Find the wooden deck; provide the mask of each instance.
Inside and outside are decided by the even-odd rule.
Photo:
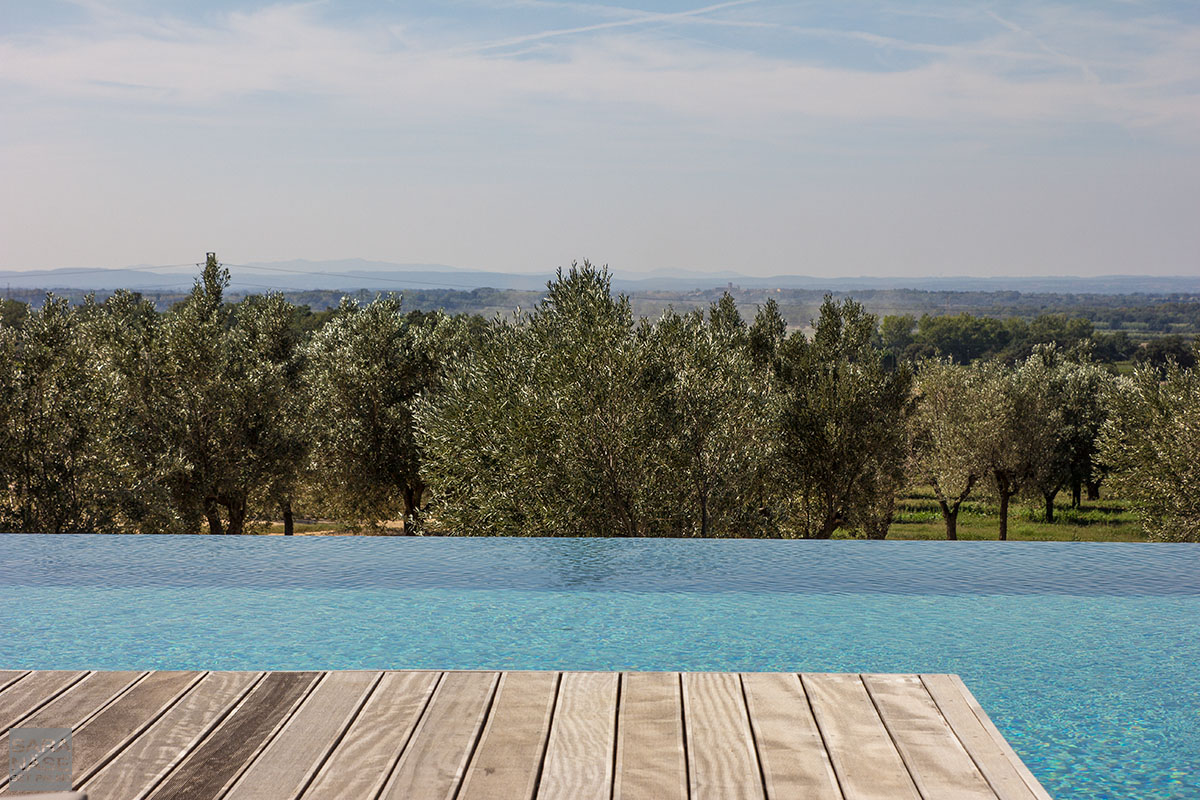
[[[661,673],[340,671],[322,672],[112,672],[0,671],[0,739],[13,727],[72,728],[74,783],[92,800],[302,798],[473,800],[623,800],[858,799],[1048,800],[1049,796],[1017,757],[957,676],[758,673]],[[9,795],[7,770],[0,778],[0,795]]]

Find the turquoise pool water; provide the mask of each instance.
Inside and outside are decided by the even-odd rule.
[[[506,668],[958,672],[1029,766],[1056,798],[1200,798],[1200,546],[1134,544],[508,539],[2,535],[0,539],[0,602],[4,620],[0,668],[302,669],[307,668]]]

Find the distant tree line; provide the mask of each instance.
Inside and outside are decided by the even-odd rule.
[[[965,291],[864,288],[853,292],[853,298],[881,318],[911,316],[915,322],[923,317],[968,315],[1006,321],[1014,317],[1035,328],[1039,317],[1053,317],[1090,322],[1094,330],[1125,333],[1128,338],[1115,340],[1126,345],[1171,334],[1184,336],[1200,334],[1200,295],[1174,294],[1071,294],[1007,291]],[[545,292],[484,287],[470,290],[403,287],[404,300],[408,310],[441,310],[447,313],[492,316],[519,308],[531,308],[543,298]],[[827,291],[811,289],[732,288],[731,295],[744,307],[763,305],[770,298],[791,327],[804,327],[819,311]],[[635,316],[656,319],[668,306],[682,311],[706,307],[727,292],[722,287],[690,290],[639,290],[628,295]],[[321,313],[337,308],[345,296],[364,304],[389,292],[361,288],[352,292],[341,290],[285,290],[281,293],[291,303]],[[48,294],[45,289],[7,289],[5,303],[39,308]],[[186,291],[146,291],[140,295],[161,312],[186,299]],[[54,290],[54,295],[80,305],[92,294],[87,291],[76,289]],[[1095,356],[1098,360],[1124,360],[1098,346]],[[247,295],[227,289],[226,299],[235,303]],[[103,300],[112,293],[98,290],[94,296]],[[1015,330],[1018,340],[1025,335]]]
[[[403,518],[406,532],[507,535],[774,536],[829,538],[838,530],[870,538],[886,537],[900,489],[914,480],[933,486],[949,538],[956,538],[958,513],[967,499],[984,493],[1000,501],[999,538],[1006,538],[1009,503],[1019,496],[1037,501],[1052,520],[1057,495],[1068,492],[1075,506],[1109,480],[1137,503],[1151,536],[1200,541],[1200,389],[1190,348],[1144,360],[1131,377],[1120,377],[1094,359],[1101,344],[1087,321],[1052,315],[1019,324],[975,317],[885,317],[881,323],[854,300],[827,297],[810,329],[791,331],[772,299],[746,320],[727,294],[704,311],[666,312],[653,321],[636,318],[628,298],[611,294],[608,272],[585,263],[560,273],[531,310],[497,318],[403,310],[399,298],[347,299],[330,312],[313,312],[276,294],[225,301],[229,275],[213,257],[188,297],[162,313],[137,294],[125,292],[75,305],[53,296],[36,309],[5,303],[0,324],[0,530],[245,533],[259,519],[283,519],[289,533],[297,513],[366,526]]]
[[[1171,361],[1189,367],[1194,365],[1193,344],[1196,338],[1179,335],[1165,335],[1140,343],[1130,338],[1126,331],[1097,332],[1091,320],[1059,314],[1043,314],[1029,321],[1020,317],[998,318],[961,313],[956,315],[931,316],[893,315],[882,317],[877,339],[878,346],[896,359],[915,361],[925,358],[948,358],[959,364],[966,364],[981,359],[999,359],[1012,363],[1027,359],[1039,347],[1052,344],[1064,352],[1087,348],[1087,357],[1102,364],[1129,361],[1161,368]]]

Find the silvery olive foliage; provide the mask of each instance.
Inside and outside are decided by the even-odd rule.
[[[560,272],[535,308],[492,320],[403,311],[399,298],[385,297],[314,315],[272,294],[225,302],[229,276],[213,256],[186,299],[163,313],[128,291],[76,306],[50,296],[40,309],[6,305],[0,325],[0,531],[241,532],[256,530],[256,520],[291,518],[294,510],[363,527],[402,520],[405,533],[620,536],[887,536],[899,490],[913,480],[932,485],[952,539],[960,506],[977,492],[1000,498],[1000,538],[1006,538],[1009,502],[1022,493],[1053,513],[1055,496],[1069,487],[1074,502],[1106,476],[1139,505],[1147,530],[1158,539],[1200,541],[1200,382],[1194,369],[1146,367],[1121,380],[1090,361],[1086,344],[1034,346],[1018,360],[924,361],[914,374],[879,345],[900,346],[912,323],[876,335],[876,320],[857,303],[827,298],[810,330],[788,332],[782,313],[771,300],[745,320],[728,294],[706,309],[638,320],[625,297],[612,295],[608,271],[585,262]]]
[[[106,528],[108,523],[105,499],[114,484],[101,444],[106,396],[105,376],[97,370],[90,326],[97,309],[91,303],[74,310],[67,301],[49,296],[43,306],[26,317],[20,328],[0,327],[0,530],[62,533]]]
[[[959,507],[976,490],[997,497],[1001,503],[1000,538],[1007,537],[1007,508],[1012,497],[1020,492],[1045,505],[1047,521],[1053,521],[1053,500],[1064,487],[1079,487],[1096,477],[1101,468],[1097,453],[1097,436],[1107,414],[1105,399],[1112,377],[1108,371],[1087,359],[1086,352],[1063,353],[1053,345],[1038,345],[1027,359],[1011,367],[999,361],[978,361],[963,365],[935,360],[922,363],[917,384],[918,402],[913,421],[914,444],[912,466],[915,474],[932,485],[946,525],[947,538],[955,538]]]
[[[211,258],[187,300],[159,316],[132,295],[118,295],[109,302],[108,331],[102,346],[105,368],[114,381],[111,423],[107,445],[123,476],[122,514],[135,529],[146,531],[196,531],[203,519],[212,533],[242,533],[255,512],[273,504],[274,496],[292,479],[307,444],[293,424],[296,412],[290,408],[299,380],[295,333],[291,330],[292,308],[279,294],[252,297],[233,307],[221,304],[229,274]]]
[[[647,349],[648,327],[635,325],[627,300],[610,296],[608,275],[586,263],[551,283],[547,296],[530,314],[497,320],[448,375],[441,392],[427,399],[418,412],[419,439],[426,453],[423,474],[436,489],[435,511],[440,527],[461,534],[558,535],[642,535],[648,532],[650,513],[645,488],[650,480],[653,460],[645,445],[653,436],[651,405],[657,381],[643,356]]]
[[[981,442],[989,475],[980,488],[999,500],[999,539],[1007,540],[1009,509],[1012,498],[1029,487],[1043,462],[1051,457],[1062,422],[1062,410],[1050,391],[1048,366],[1036,353],[1014,369],[996,361],[980,362],[977,367],[983,373],[980,400],[991,423],[985,427]]]
[[[403,314],[400,298],[384,297],[365,305],[345,299],[332,320],[318,331],[302,352],[306,365],[304,376],[304,426],[310,446],[306,474],[309,503],[327,515],[355,523],[373,525],[386,520],[404,518],[406,533],[418,531],[426,489],[420,468],[423,453],[415,437],[414,412],[420,396],[438,390],[445,368],[456,360],[466,333],[462,325],[442,314]]]
[[[1170,364],[1162,375],[1154,366],[1139,367],[1132,376],[1119,379],[1108,393],[1109,415],[1102,429],[1099,445],[1100,456],[1111,471],[1111,480],[1124,495],[1133,499],[1140,513],[1144,527],[1152,538],[1167,541],[1200,542],[1200,372]]]
[[[648,360],[652,368],[652,440],[646,445],[654,460],[653,476],[645,490],[655,514],[654,526],[664,534],[681,536],[752,535],[773,531],[766,503],[772,489],[775,442],[771,428],[776,405],[768,369],[755,365],[750,348],[750,331],[727,294],[711,306],[707,320],[699,309],[682,316],[669,310],[647,332]]]
[[[903,485],[908,436],[906,426],[913,408],[912,375],[907,365],[886,369],[883,354],[871,344],[877,320],[857,302],[826,297],[810,338],[798,330],[780,344],[774,363],[774,384],[780,397],[776,428],[780,484],[778,498],[781,530],[788,535],[829,539],[837,528],[857,529],[874,538],[883,538],[890,523],[895,493]]]
[[[1080,487],[1098,477],[1101,469],[1097,452],[1098,437],[1108,412],[1104,399],[1114,378],[1109,371],[1088,359],[1086,352],[1066,353],[1051,345],[1039,345],[1019,370],[1031,391],[1037,392],[1052,407],[1048,419],[1053,425],[1052,430],[1029,443],[1035,457],[1031,459],[1031,470],[1025,490],[1034,500],[1044,504],[1046,522],[1054,522],[1054,501],[1059,492],[1066,488],[1072,488],[1073,505],[1079,506]]]
[[[709,315],[668,313],[654,323],[635,323],[626,297],[612,297],[607,269],[575,264],[549,285],[546,298],[528,314],[498,320],[448,376],[441,392],[426,398],[418,414],[419,439],[426,453],[423,474],[436,491],[435,511],[440,527],[461,534],[669,536],[749,535],[763,531],[768,519],[761,511],[771,460],[768,373],[751,358],[749,330],[728,298],[714,305]]]
[[[989,371],[980,363],[960,365],[948,359],[926,361],[920,366],[916,387],[917,403],[911,422],[912,435],[911,468],[914,475],[932,486],[945,523],[947,540],[957,539],[957,518],[962,505],[980,483],[989,477],[988,451],[985,445],[990,439],[996,410]]]

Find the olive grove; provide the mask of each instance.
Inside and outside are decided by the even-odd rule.
[[[1128,378],[1092,360],[1091,328],[1059,316],[1026,322],[899,316],[879,321],[855,301],[827,298],[809,327],[791,330],[770,298],[746,318],[728,293],[704,309],[637,318],[628,298],[612,293],[608,270],[585,262],[560,271],[536,306],[493,319],[404,310],[398,296],[352,301],[318,316],[274,293],[228,302],[229,273],[210,255],[188,296],[164,312],[130,291],[75,305],[51,296],[39,308],[6,302],[0,324],[0,531],[253,533],[275,519],[291,534],[297,515],[336,521],[353,529],[466,535],[886,537],[905,487],[930,486],[949,540],[958,538],[961,509],[985,497],[1000,505],[998,538],[1007,538],[1010,503],[1029,501],[1050,523],[1064,491],[1074,507],[1106,481],[1135,503],[1149,535],[1164,540],[1200,540],[1200,382],[1192,362],[1160,347]]]

